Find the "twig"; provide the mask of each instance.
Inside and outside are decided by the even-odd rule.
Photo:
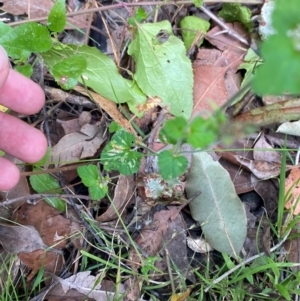
[[[29,195],[16,198],[12,199],[2,202],[0,202],[0,206],[9,206],[16,203],[20,202],[24,202],[28,200],[34,200],[47,198],[51,197],[64,198],[78,198],[87,200],[91,200],[91,198],[85,195],[78,195],[60,194],[32,194],[34,195]]]
[[[101,11],[111,10],[112,9],[121,8],[125,6],[128,7],[145,6],[170,5],[193,4],[193,0],[184,0],[180,1],[167,1],[169,2],[162,1],[152,2],[148,1],[135,3],[124,3],[126,4],[121,3],[109,5],[102,7],[87,9],[85,10],[68,13],[66,15],[67,17],[71,17],[84,14],[93,13]],[[43,17],[37,18],[34,18],[29,20],[25,20],[14,22],[8,23],[8,25],[13,26],[19,25],[22,24],[29,22],[42,22],[47,21],[47,16]],[[233,3],[231,2],[237,3],[258,4],[263,4],[265,0],[224,0],[221,2],[226,3]],[[214,0],[205,0],[204,3],[212,3],[217,2]]]
[[[212,287],[214,285],[218,283],[228,276],[241,267],[246,264],[253,261],[258,258],[263,256],[267,254],[264,252],[263,252],[249,258],[237,265],[233,268],[228,271],[213,281],[213,285],[211,285],[206,288],[205,288],[204,292],[208,292]],[[290,231],[289,231],[280,242],[270,249],[270,253],[275,251],[277,249],[285,242],[289,235]]]

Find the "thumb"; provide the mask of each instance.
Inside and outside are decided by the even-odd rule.
[[[2,88],[7,79],[9,73],[9,69],[10,69],[8,57],[6,52],[2,46],[0,44],[0,89]]]

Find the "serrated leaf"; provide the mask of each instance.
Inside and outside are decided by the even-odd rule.
[[[144,93],[150,96],[156,96],[162,99],[164,105],[170,107],[170,112],[176,116],[181,116],[188,119],[191,115],[193,104],[193,75],[191,63],[186,56],[186,51],[183,42],[173,35],[171,25],[168,21],[154,23],[138,24],[136,37],[129,46],[128,52],[134,59],[136,63],[136,73],[133,75],[135,80]]]
[[[57,180],[50,175],[48,174],[39,174],[37,175],[33,175],[29,177],[30,183],[32,187],[36,192],[41,193],[63,194],[63,191],[60,186]],[[62,212],[66,211],[66,205],[64,201],[58,198],[54,197],[52,198],[45,198],[44,200],[50,205]]]
[[[80,177],[84,185],[88,187],[92,186],[98,183],[100,179],[99,178],[99,171],[96,165],[87,165],[85,166],[79,166],[77,169],[78,174]]]
[[[186,157],[182,155],[176,155],[170,151],[166,150],[161,152],[158,155],[158,163],[159,169],[161,176],[165,179],[173,179],[183,174],[187,169],[188,165],[188,161]]]
[[[108,191],[108,180],[104,177],[101,179],[99,175],[99,171],[97,166],[93,165],[87,165],[85,166],[81,166],[77,168],[78,175],[79,175],[84,185],[88,187],[89,193],[90,196],[92,200],[97,200],[101,199],[105,196]]]
[[[258,66],[253,81],[253,88],[256,93],[260,95],[268,94],[271,95],[280,95],[287,92],[291,94],[300,94],[300,52],[295,49],[292,39],[283,34],[274,34],[262,43],[261,50],[261,54],[265,61],[262,65]],[[282,79],[284,74],[284,80]]]
[[[27,77],[30,78],[31,74],[32,76],[33,70],[33,69],[31,65],[27,64],[23,65],[19,65],[15,67],[15,70]]]
[[[190,208],[192,216],[201,226],[206,240],[214,249],[237,257],[244,243],[247,232],[247,220],[244,206],[236,194],[234,186],[228,173],[219,163],[213,160],[211,156],[204,152],[193,153],[193,159],[191,168],[187,176],[187,183],[186,190],[188,198],[191,198],[200,192],[201,194],[190,203]]]
[[[138,152],[132,148],[135,141],[135,137],[131,134],[122,130],[121,130],[114,134],[111,140],[106,147],[102,151],[100,159],[106,171],[114,170],[118,170],[122,174],[126,175],[130,175],[138,171],[141,162],[142,154]]]
[[[207,119],[201,118],[203,117],[198,116],[193,120],[192,121],[189,127],[189,134],[187,140],[189,144],[195,148],[203,148],[208,146],[212,143],[217,139],[219,133],[219,129],[218,122],[213,116]]]
[[[237,21],[243,24],[246,29],[250,32],[253,30],[253,23],[251,19],[251,10],[247,7],[243,6],[238,3],[222,3],[222,8],[218,15],[226,21],[234,23],[233,22]]]
[[[207,21],[198,17],[194,16],[185,16],[180,22],[180,27],[182,30],[182,36],[186,50],[189,50],[194,40],[198,34],[199,30],[203,33],[203,37],[199,40],[197,46],[199,47],[203,43],[204,35],[208,30],[210,27],[210,23]]]
[[[87,65],[86,58],[80,55],[74,55],[72,56],[64,59],[57,63],[53,66],[51,71],[55,79],[60,86],[64,89],[72,89],[77,83],[81,74],[85,71],[86,71]]]
[[[159,134],[159,140],[166,144],[168,143],[176,145],[179,140],[181,140],[181,143],[184,143],[187,135],[186,129],[187,127],[187,120],[182,117],[176,117],[176,118],[166,121],[164,125]]]
[[[66,7],[65,0],[57,0],[51,9],[48,16],[47,25],[50,30],[54,32],[59,32],[63,31],[66,24]]]
[[[84,45],[80,46],[76,45],[66,45],[59,49],[54,49],[42,54],[46,65],[51,70],[53,66],[62,60],[62,59],[71,57],[75,53],[86,58],[87,63],[87,67],[79,81],[99,94],[104,97],[108,98],[108,99],[117,103],[130,103],[130,108],[135,113],[135,107],[146,102],[146,97],[133,81],[125,79],[119,74],[118,69],[114,62],[107,56],[102,53],[96,48]]]
[[[32,22],[30,23],[23,24],[9,31],[5,34],[0,36],[0,44],[4,47],[8,54],[10,56],[15,59],[26,59],[33,52],[44,52],[50,49],[52,45],[52,43],[48,29],[44,25],[37,23]]]

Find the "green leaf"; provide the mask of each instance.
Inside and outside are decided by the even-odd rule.
[[[138,7],[135,13],[134,18],[129,18],[128,20],[128,24],[132,25],[134,26],[136,21],[137,22],[140,23],[147,18],[147,15],[144,9],[140,7]]]
[[[31,22],[32,23],[23,24],[9,31],[5,34],[0,36],[0,44],[4,47],[7,52],[9,56],[15,59],[21,59],[23,60],[29,57],[32,52],[44,52],[50,49],[52,45],[52,43],[48,29],[45,26],[38,23]]]
[[[94,165],[87,165],[85,166],[81,166],[77,168],[78,175],[79,175],[84,185],[88,187],[89,193],[90,196],[92,200],[97,200],[101,199],[105,196],[108,191],[108,179],[104,177],[100,177],[98,167]]]
[[[198,9],[201,5],[202,7],[203,1],[203,0],[193,0],[193,3]]]
[[[118,170],[122,174],[126,175],[130,175],[138,171],[141,162],[142,154],[138,152],[133,148],[135,141],[135,137],[130,133],[121,130],[114,134],[111,140],[108,144],[103,150],[101,154],[100,160],[104,166],[104,169],[108,171],[113,170]]]
[[[135,113],[140,115],[136,109],[137,105],[142,104],[146,102],[146,97],[133,81],[125,79],[121,76],[115,63],[107,56],[102,53],[96,48],[84,45],[80,46],[76,45],[66,45],[61,47],[61,49],[54,49],[42,54],[45,63],[51,71],[54,65],[61,61],[62,59],[71,57],[75,53],[85,58],[87,62],[87,67],[79,81],[99,94],[104,97],[108,98],[108,99],[117,103],[127,103],[130,105],[130,109]]]
[[[31,65],[27,64],[23,65],[19,65],[15,67],[15,70],[27,77],[30,78],[31,74],[32,76],[33,70],[33,69]]]
[[[73,56],[66,58],[55,64],[52,68],[51,72],[53,75],[58,84],[64,89],[71,89],[76,85],[81,74],[85,71],[86,71],[87,65],[86,58],[81,55],[73,55]]]
[[[117,122],[113,121],[112,121],[109,126],[109,133],[114,133],[123,128],[121,128],[121,127]]]
[[[197,116],[199,117],[194,118],[191,123],[189,127],[188,143],[195,148],[203,148],[208,146],[216,140],[219,134],[219,127],[223,122],[222,120],[218,121],[214,116],[209,117],[208,119],[204,119],[203,117]]]
[[[188,165],[188,161],[186,157],[182,155],[175,155],[172,151],[168,150],[167,150],[160,152],[158,155],[158,164],[161,176],[165,179],[173,179],[183,174],[187,169]]]
[[[253,23],[251,19],[251,11],[248,7],[242,6],[238,3],[222,3],[222,8],[218,15],[226,21],[229,22],[233,22],[237,21],[243,24],[250,33],[253,29]]]
[[[176,145],[179,140],[182,140],[179,142],[183,143],[186,141],[187,135],[187,120],[182,117],[176,117],[176,118],[166,121],[164,125],[159,134],[159,140],[166,144],[168,143]]]
[[[160,98],[165,106],[169,106],[172,114],[176,116],[181,116],[188,119],[191,115],[193,104],[193,75],[191,63],[186,56],[186,51],[183,42],[173,35],[171,25],[168,21],[164,21],[156,23],[138,24],[136,36],[129,46],[128,52],[134,59],[136,63],[136,73],[133,75],[135,80],[144,93],[150,96],[156,96]]]
[[[243,246],[247,232],[247,219],[245,209],[243,204],[237,195],[231,179],[227,171],[221,166],[219,162],[214,161],[211,156],[204,152],[193,153],[193,159],[190,171],[187,175],[187,185],[186,187],[187,197],[191,198],[200,192],[202,193],[190,203],[190,208],[193,219],[197,221],[201,226],[207,242],[216,250],[238,257],[239,253]]]
[[[37,174],[39,175],[34,175],[30,176],[29,180],[32,187],[37,193],[63,194],[63,191],[60,186],[58,182],[55,178],[48,174]],[[45,201],[50,205],[62,212],[66,211],[66,205],[64,201],[59,198],[54,197],[52,198],[45,198]]]
[[[204,39],[204,35],[208,30],[210,26],[210,23],[204,19],[193,16],[187,16],[182,19],[180,23],[180,27],[182,30],[182,36],[186,50],[189,50],[194,40],[198,34],[199,30],[203,33],[203,37],[199,40],[197,45],[198,47],[202,44]]]
[[[50,30],[54,32],[59,32],[63,31],[66,24],[66,7],[65,0],[57,0],[51,9],[48,16],[47,25]]]
[[[256,93],[262,95],[266,94],[275,95],[279,95],[288,92],[292,94],[300,94],[300,51],[295,48],[292,39],[284,34],[274,34],[262,43],[261,50],[261,54],[265,61],[263,64],[258,67],[253,80],[253,88]]]

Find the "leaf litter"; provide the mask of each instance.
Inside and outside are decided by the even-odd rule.
[[[272,240],[270,226],[278,206],[278,184],[275,179],[282,173],[280,148],[296,142],[289,135],[284,143],[284,135],[274,136],[272,125],[299,118],[298,99],[280,100],[279,106],[273,103],[257,108],[251,102],[234,120],[244,124],[251,122],[264,128],[259,137],[248,136],[246,140],[238,139],[239,133],[233,133],[235,140],[230,146],[221,143],[208,152],[195,152],[188,157],[189,170],[171,181],[161,176],[169,174],[159,170],[159,163],[147,159],[138,169],[132,164],[133,175],[119,175],[114,168],[108,168],[105,159],[100,162],[105,166],[95,165],[93,161],[99,161],[99,154],[111,151],[116,153],[125,140],[127,149],[140,156],[143,143],[155,152],[162,123],[155,125],[162,114],[162,121],[172,115],[188,118],[201,114],[207,118],[226,103],[248,80],[256,63],[245,58],[250,48],[224,30],[225,26],[238,35],[249,40],[249,29],[252,24],[248,17],[238,15],[250,9],[246,8],[233,17],[234,23],[215,24],[208,17],[202,32],[187,38],[176,29],[181,17],[173,15],[172,23],[166,20],[165,11],[160,8],[155,19],[160,22],[137,24],[136,32],[127,26],[120,27],[118,33],[119,44],[114,48],[109,30],[104,38],[111,43],[107,49],[90,48],[86,45],[60,45],[42,54],[50,75],[46,108],[51,114],[49,138],[53,144],[49,160],[32,168],[30,179],[31,187],[41,194],[52,193],[51,186],[33,184],[34,177],[44,173],[49,174],[46,182],[54,181],[62,193],[70,194],[70,198],[59,198],[65,205],[58,210],[45,203],[53,197],[41,197],[36,201],[16,205],[9,219],[18,224],[1,224],[1,243],[6,251],[15,254],[30,270],[26,277],[28,283],[36,277],[43,268],[45,272],[45,287],[53,280],[57,284],[46,293],[47,300],[60,300],[64,298],[95,300],[106,300],[113,296],[136,301],[156,295],[160,301],[164,293],[173,300],[184,300],[175,292],[185,292],[187,297],[191,292],[198,297],[193,285],[186,289],[184,282],[195,284],[200,281],[195,271],[206,272],[201,266],[221,258],[221,251],[240,261],[262,252],[270,253]],[[285,170],[290,173],[285,182],[290,201],[284,206],[295,215],[299,214],[298,169],[290,161]],[[80,173],[75,170],[78,162],[85,164],[85,159],[95,167],[94,187],[109,179],[107,188],[101,197],[92,198],[91,185],[81,185]],[[26,12],[32,18],[43,16],[35,7],[48,12],[50,8],[38,3],[31,2],[29,12],[22,1],[13,9],[6,0],[2,9],[15,15]],[[75,53],[87,68],[83,73],[63,76],[61,61]],[[113,119],[117,127],[124,127],[132,135],[119,137],[111,150],[107,149],[107,141],[112,140],[114,131],[109,125]],[[15,193],[1,194],[3,201],[30,194],[29,190],[20,187],[27,181],[24,176]],[[68,93],[54,87],[51,75],[58,79],[65,79],[74,89]],[[298,135],[297,123],[285,123],[276,131],[290,135]],[[249,192],[260,197],[264,207],[242,200]],[[165,290],[157,289],[155,293],[147,287],[156,282],[173,284]],[[73,17],[78,27],[89,29],[86,18]],[[292,256],[298,260],[297,241],[291,239]],[[123,157],[112,157],[111,165],[115,167],[122,163]],[[187,58],[185,47],[196,50],[194,58]],[[209,6],[216,14],[222,6]],[[112,51],[116,64],[104,51]],[[123,6],[118,12],[127,16],[128,12]],[[183,12],[197,15],[195,11],[184,8]],[[90,193],[90,201],[79,196]],[[165,152],[170,145],[159,145]],[[150,138],[141,137],[142,129]],[[121,41],[130,46],[123,49]],[[58,81],[61,87],[66,88],[63,81]],[[74,6],[73,1],[67,1],[70,7]],[[135,124],[144,125],[139,130]],[[141,122],[143,113],[147,118]],[[218,264],[209,266],[213,270]],[[138,147],[130,143],[134,140]],[[237,22],[238,17],[244,24]],[[188,153],[194,150],[184,149]]]

